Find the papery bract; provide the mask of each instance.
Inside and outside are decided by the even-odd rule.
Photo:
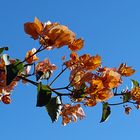
[[[62,47],[62,46],[71,44],[75,39],[76,37],[74,33],[65,26],[63,25],[58,24],[60,23],[51,23],[53,24],[46,25],[43,31],[43,35],[48,37],[49,38],[45,40],[47,41],[49,46],[56,46],[57,48]]]
[[[104,82],[104,86],[107,88],[111,89],[119,86],[122,82],[121,75],[115,70],[117,69],[113,69],[107,68],[102,74],[101,78]]]
[[[77,67],[82,69],[85,70],[89,70],[91,71],[97,69],[101,64],[101,57],[99,55],[93,56],[91,56],[87,54],[85,54],[79,57],[77,54],[78,53],[72,52],[70,55],[70,60],[65,62],[65,64],[68,68],[72,69],[77,68]]]
[[[132,109],[131,107],[125,107],[125,114],[128,115],[129,115],[129,114]]]
[[[65,104],[63,107],[61,114],[62,118],[62,123],[64,126],[71,122],[72,121],[76,122],[77,120],[77,118],[82,119],[85,117],[85,114],[83,110],[80,106],[80,104],[78,104],[74,106],[73,106],[69,104]]]
[[[47,57],[46,59],[45,59],[42,61],[38,62],[38,64],[36,66],[35,71],[37,72],[38,71],[42,71],[44,73],[48,72],[46,71],[51,71],[52,72],[57,69],[56,65],[55,64],[51,64],[51,63]]]
[[[32,37],[32,38],[36,40],[37,38],[38,40],[39,36],[42,32],[43,28],[43,24],[36,18],[35,17],[34,22],[28,22],[24,24],[24,29],[25,33],[26,33]]]
[[[36,49],[34,47],[33,49],[27,52],[25,58],[26,62],[28,62],[30,64],[34,62],[34,61],[38,61],[38,58],[35,53],[36,53]]]
[[[136,87],[132,88],[130,93],[133,100],[137,102],[139,105],[140,103],[140,87]]]
[[[84,44],[84,40],[80,39],[77,39],[73,41],[68,47],[69,49],[73,51],[77,51],[83,48]]]
[[[133,73],[134,75],[135,70],[131,68],[133,67],[128,67],[126,64],[122,63],[119,67],[118,70],[118,74],[119,72],[122,76],[126,76],[127,77],[132,75]]]

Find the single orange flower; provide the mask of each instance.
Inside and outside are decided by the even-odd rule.
[[[88,89],[90,94],[94,94],[99,91],[103,89],[104,87],[102,80],[98,79],[92,79],[90,83],[90,85],[89,89]]]
[[[47,36],[48,39],[46,39],[46,43],[47,42],[49,46],[54,46],[58,48],[63,47],[61,46],[72,44],[75,39],[76,38],[75,33],[74,33],[65,26],[63,25],[58,24],[60,23],[52,23],[50,24],[45,26],[44,30],[43,31],[43,36]]]
[[[78,118],[81,119],[83,119],[85,116],[85,114],[83,110],[80,105],[81,104],[78,104],[74,106],[73,106],[69,104],[65,104],[62,109],[61,113],[62,119],[62,123],[64,126],[71,122],[72,121],[76,122]]]
[[[34,62],[34,61],[38,61],[38,58],[35,53],[36,53],[36,49],[34,47],[33,49],[28,51],[26,54],[25,58],[26,62],[28,62],[30,64]]]
[[[96,105],[97,103],[97,101],[93,98],[87,98],[84,100],[86,100],[84,104],[85,105],[91,107]]]
[[[104,72],[102,73],[101,78],[104,84],[104,87],[110,89],[117,87],[122,83],[121,75],[115,70],[117,69],[110,68],[106,68]]]
[[[133,73],[134,75],[135,70],[131,68],[133,67],[128,67],[125,63],[123,63],[119,66],[118,71],[118,73],[122,75],[122,76],[126,76],[127,77],[132,75]]]
[[[26,33],[32,37],[32,38],[36,40],[37,38],[38,40],[39,35],[41,35],[43,28],[43,24],[39,21],[40,20],[36,18],[35,17],[34,22],[28,22],[24,24],[24,29],[25,33]]]
[[[130,115],[129,114],[132,109],[131,107],[125,107],[125,111],[126,115]]]
[[[100,66],[101,64],[101,57],[98,55],[94,56],[93,56],[89,58],[89,59],[84,62],[84,65],[87,70],[94,70]]]
[[[112,97],[113,97],[113,92],[111,90],[107,89],[104,89],[102,90],[98,92],[97,91],[96,101],[98,102],[102,102],[107,100]]]
[[[70,50],[75,51],[82,49],[84,45],[84,39],[83,41],[80,37],[79,39],[74,40],[68,47]]]
[[[133,100],[137,102],[136,103],[140,104],[140,87],[135,87],[133,88],[132,88],[130,93],[132,97]]]

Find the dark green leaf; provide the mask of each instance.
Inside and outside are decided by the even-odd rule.
[[[61,102],[59,98],[60,97],[52,97],[49,103],[46,105],[46,109],[52,121],[52,122],[57,121],[60,114],[61,110],[62,107]]]
[[[104,103],[103,101],[103,106],[102,117],[100,123],[103,122],[105,122],[108,118],[111,112],[110,106],[109,106],[107,102]]]
[[[8,50],[8,47],[4,47],[0,48],[0,55],[4,50]]]
[[[85,84],[82,84],[80,88],[80,89],[77,90],[76,88],[73,92],[74,93],[72,97],[74,99],[83,98],[85,96],[86,92],[86,88]]]
[[[85,91],[86,87],[85,83],[84,85],[83,83],[80,88],[82,91]]]
[[[6,65],[6,85],[8,85],[16,78],[18,74],[22,72],[24,69],[23,63],[19,60],[17,60],[12,64]]]
[[[38,89],[37,102],[36,106],[39,107],[45,106],[49,103],[51,99],[51,95],[52,93],[50,89],[45,85],[42,85],[41,83],[39,84],[38,85]]]
[[[123,96],[123,102],[127,102],[131,99],[131,95],[128,93],[124,93]]]
[[[136,87],[139,87],[139,82],[135,80],[131,79],[134,89]]]

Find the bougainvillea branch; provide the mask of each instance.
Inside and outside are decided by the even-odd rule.
[[[121,89],[121,85],[125,82],[124,79],[134,74],[135,70],[129,66],[125,63],[121,63],[118,68],[109,68],[103,65],[103,61],[101,60],[101,56],[98,55],[92,56],[89,54],[78,55],[78,51],[84,47],[84,40],[81,38],[77,38],[75,33],[73,32],[67,27],[58,23],[53,23],[49,22],[43,23],[36,17],[33,22],[28,22],[24,24],[24,29],[25,33],[35,40],[39,42],[39,47],[31,50],[27,51],[25,58],[23,60],[15,59],[11,59],[9,55],[6,53],[8,51],[8,47],[4,47],[0,48],[0,101],[6,104],[10,104],[11,100],[10,96],[14,89],[14,88],[19,82],[23,84],[27,84],[29,83],[37,89],[37,96],[36,107],[45,107],[48,114],[53,122],[57,121],[60,116],[62,119],[62,124],[66,125],[71,122],[75,122],[79,119],[83,119],[85,115],[83,107],[88,105],[89,109],[95,106],[99,103],[102,103],[102,111],[101,122],[105,122],[111,113],[111,106],[115,106],[122,105],[124,108],[126,114],[128,115],[133,108],[129,105],[134,105],[138,110],[140,107],[140,87],[139,83],[135,80],[131,80],[133,86],[131,88]],[[53,72],[57,70],[58,65],[51,63],[49,58],[45,58],[44,60],[39,60],[39,57],[37,55],[43,51],[51,51],[54,49],[60,49],[65,46],[67,46],[70,52],[69,59],[66,60],[64,56],[62,56],[63,61],[60,67],[63,66],[61,71],[54,77]],[[62,76],[63,73],[69,79],[66,85],[65,81],[62,86],[56,87],[58,79],[64,78]],[[117,102],[112,102],[112,98],[117,98]],[[69,74],[64,73],[69,70]],[[64,99],[68,98],[68,100]]]

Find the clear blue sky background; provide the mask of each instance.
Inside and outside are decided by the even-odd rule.
[[[23,22],[32,21],[36,15],[40,20],[44,22],[48,20],[66,25],[72,30],[77,33],[77,36],[85,38],[85,48],[80,53],[100,54],[102,56],[103,64],[110,67],[117,67],[122,62],[126,62],[137,70],[137,73],[132,78],[140,81],[140,64],[139,60],[140,44],[140,0],[64,0],[21,0],[23,1],[17,0],[0,0],[0,46],[7,45],[10,47],[9,53],[11,57],[23,59],[26,53],[26,51],[38,45],[38,43],[29,38],[23,31]],[[68,140],[75,139],[88,140],[92,139],[101,140],[105,139],[110,140],[123,140],[125,139],[130,140],[139,138],[140,121],[140,111],[135,109],[127,117],[124,113],[123,107],[120,106],[116,107],[112,107],[112,114],[108,121],[101,124],[99,123],[102,109],[100,104],[92,108],[86,108],[85,111],[87,116],[84,120],[73,123],[63,127],[60,120],[56,123],[52,124],[44,108],[35,108],[36,100],[36,89],[30,85],[26,86],[19,85],[15,89],[12,95],[12,104],[8,105],[4,105],[0,102],[0,116],[1,120],[0,125],[0,139],[3,140],[48,140]],[[41,58],[50,57],[53,63],[59,63],[58,59],[65,53],[60,50],[55,50],[53,56],[49,51],[42,54]],[[127,81],[126,84],[131,86],[130,82]],[[65,76],[62,83],[66,82]],[[69,52],[66,49],[65,52]]]

